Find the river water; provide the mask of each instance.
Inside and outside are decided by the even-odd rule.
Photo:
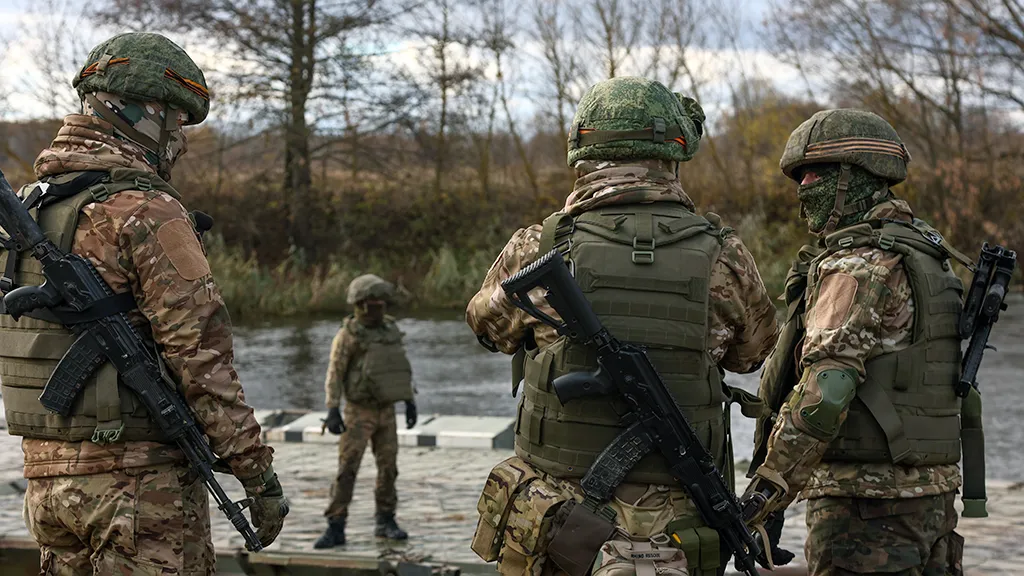
[[[414,373],[420,414],[514,416],[517,400],[511,396],[510,357],[490,353],[480,347],[459,312],[440,312],[399,320]],[[331,342],[340,325],[340,318],[279,321],[236,327],[236,366],[245,388],[248,401],[257,408],[286,408],[323,409],[323,384]],[[1020,453],[1024,431],[1024,388],[1021,376],[1024,372],[1024,297],[1015,296],[1001,318],[990,341],[998,350],[987,352],[979,378],[984,400],[988,477],[1024,481],[1024,459]],[[735,409],[733,419],[737,459],[749,457],[754,425]],[[754,392],[757,386],[757,374],[744,375],[728,374],[727,382]]]

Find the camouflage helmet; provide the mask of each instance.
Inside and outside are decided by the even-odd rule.
[[[347,303],[351,305],[355,305],[365,300],[376,299],[389,302],[393,300],[394,292],[394,287],[391,283],[384,280],[378,276],[371,274],[365,274],[354,279],[349,285],[347,295]]]
[[[657,159],[681,162],[689,161],[696,152],[703,132],[704,112],[695,100],[672,92],[659,82],[636,77],[617,77],[597,83],[588,90],[579,102],[568,139],[567,163],[572,168],[579,160],[624,160]]]
[[[197,124],[206,119],[209,109],[209,94],[203,73],[183,49],[164,36],[153,33],[125,33],[113,37],[101,43],[92,49],[85,63],[72,82],[80,97],[96,92],[107,92],[142,102],[164,102],[188,112],[189,117],[186,124]]]
[[[804,122],[791,134],[779,165],[786,176],[798,181],[797,168],[810,164],[835,163],[859,166],[874,175],[888,180],[891,186],[905,180],[910,156],[896,130],[880,116],[864,110],[852,109],[821,110]]]

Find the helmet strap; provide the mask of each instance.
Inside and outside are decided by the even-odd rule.
[[[840,176],[838,182],[834,206],[825,225],[824,234],[830,234],[836,230],[840,220],[844,215],[844,207],[850,179],[851,175],[851,164],[842,162]]]
[[[164,123],[161,129],[159,147],[156,152],[159,159],[158,173],[164,180],[170,180],[171,159],[167,157],[167,145],[170,138],[170,134],[178,129],[178,107],[168,102],[162,102],[165,113]]]
[[[673,142],[686,147],[687,143],[682,128],[678,125],[668,126],[663,118],[655,117],[652,121],[652,126],[644,129],[634,130],[600,130],[580,127],[579,123],[574,123],[571,127],[567,144],[569,150],[580,148],[587,146],[623,141],[648,141],[659,144]]]

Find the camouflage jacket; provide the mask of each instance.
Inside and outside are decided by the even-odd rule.
[[[346,388],[351,370],[360,370],[363,356],[367,350],[356,334],[357,330],[350,328],[350,324],[359,321],[355,315],[350,315],[346,319],[333,340],[328,367],[325,380],[325,403],[327,408],[340,407],[342,399],[346,397]],[[397,329],[395,325],[395,319],[390,316],[385,316],[384,323],[379,326],[361,326],[358,331],[371,332]]]
[[[737,235],[728,235],[711,272],[711,297],[708,347],[713,360],[727,370],[740,373],[751,372],[759,367],[777,340],[776,310],[764,286],[752,257]],[[466,311],[468,324],[477,335],[485,335],[504,353],[513,354],[520,346],[528,330],[532,329],[537,345],[546,346],[558,339],[555,331],[512,305],[501,288],[500,283],[537,258],[540,244],[541,225],[533,225],[514,234],[487,273],[480,290],[471,300]],[[652,161],[623,164],[582,161],[575,166],[579,177],[565,207],[567,213],[576,214],[606,205],[664,201],[680,203],[692,211],[694,205],[666,163]],[[545,304],[542,309],[552,312]]]
[[[126,191],[83,208],[72,250],[89,259],[114,292],[134,292],[139,308],[131,313],[133,322],[151,333],[173,375],[180,381],[180,390],[208,436],[213,451],[227,461],[236,477],[244,480],[260,474],[271,464],[273,449],[260,441],[260,427],[244,398],[244,393],[233,365],[232,329],[227,311],[201,245],[182,205],[169,195],[155,191]],[[27,439],[23,440],[26,478],[91,474],[181,460],[184,456],[173,446],[150,442],[124,442],[101,446],[88,441],[73,442]],[[106,170],[121,167],[153,171],[152,167],[114,135],[110,125],[94,116],[68,115],[54,142],[35,160],[36,177],[82,170]]]
[[[819,264],[819,293],[809,295],[807,305],[807,327],[799,358],[803,376],[797,387],[798,393],[815,374],[828,369],[841,369],[855,372],[863,382],[866,362],[874,357],[907,348],[912,342],[914,299],[901,255],[874,247],[838,250]],[[801,500],[827,496],[844,497],[902,498],[941,494],[957,489],[961,482],[958,465],[912,467],[885,463],[821,462],[828,444],[796,429],[788,401],[781,409],[770,437],[764,466],[779,472],[789,485],[790,494],[779,506],[786,506],[798,493]],[[908,204],[900,199],[877,205],[864,216],[865,220],[883,218],[911,221],[913,216]],[[829,287],[841,287],[845,284],[824,281],[827,275],[843,272],[857,280],[857,290],[827,294]],[[836,310],[852,310],[841,324],[826,316]],[[839,421],[845,420],[848,410],[844,408]],[[840,301],[854,299],[850,307]]]

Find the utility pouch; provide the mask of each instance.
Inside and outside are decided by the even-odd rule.
[[[613,521],[592,511],[574,501],[567,505],[572,507],[564,523],[555,535],[548,549],[548,555],[553,562],[570,576],[584,576],[589,573],[599,552],[604,545],[616,532],[616,526]]]
[[[497,560],[502,546],[507,522],[517,495],[539,477],[531,467],[517,457],[513,457],[502,462],[490,472],[477,506],[480,517],[471,544],[472,550],[486,562]]]
[[[672,545],[681,550],[685,554],[688,566],[692,574],[717,574],[718,569],[721,565],[721,545],[719,535],[717,531],[709,527],[701,525],[698,518],[681,518],[670,523],[664,532],[669,535]]]

